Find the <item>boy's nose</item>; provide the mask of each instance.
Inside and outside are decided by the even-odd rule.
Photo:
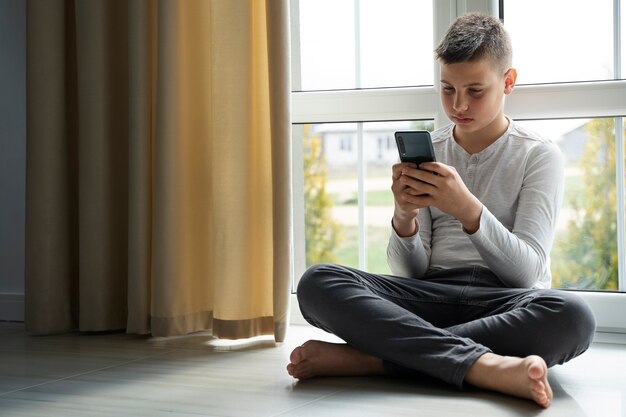
[[[453,109],[458,112],[465,111],[468,107],[467,100],[465,100],[462,96],[457,94],[454,99],[453,105]]]

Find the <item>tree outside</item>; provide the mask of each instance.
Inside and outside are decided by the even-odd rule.
[[[618,267],[616,205],[616,165],[615,124],[613,118],[592,119],[585,128],[588,139],[582,156],[578,164],[581,174],[578,192],[566,196],[564,205],[570,208],[571,217],[567,222],[567,228],[557,236],[551,256],[554,287],[562,288],[618,290]]]
[[[359,228],[355,221],[358,217],[357,170],[356,161],[331,162],[339,155],[326,153],[336,153],[338,141],[344,141],[344,146],[356,151],[356,142],[347,147],[345,140],[349,137],[356,141],[356,124],[346,124],[339,128],[341,139],[336,134],[327,148],[319,131],[310,125],[303,125],[305,210],[306,260],[307,267],[314,263],[325,262],[337,262],[348,266],[359,267]],[[368,270],[381,273],[390,273],[386,260],[386,247],[390,232],[389,227],[390,215],[393,205],[393,197],[390,190],[391,162],[385,156],[382,160],[366,162],[365,199],[361,204],[365,204],[368,211],[368,223],[366,231],[367,258],[366,262]],[[376,147],[381,145],[380,138],[387,137],[391,138],[391,158],[394,162],[398,158],[392,133],[397,130],[433,130],[433,121],[412,121],[383,127],[376,123],[363,123],[364,132],[377,132],[374,142],[371,136],[362,144],[366,147]],[[379,149],[369,148],[364,151],[371,156],[379,153]],[[387,208],[384,215],[384,221],[376,217],[383,207]],[[349,221],[345,222],[345,215],[349,216]],[[326,130],[334,128],[329,124]]]
[[[333,203],[326,189],[328,170],[322,144],[322,139],[320,135],[313,132],[310,125],[304,125],[303,130],[304,185],[305,213],[305,237],[306,263],[307,267],[320,262],[336,262],[336,249],[341,240],[343,231],[340,225],[333,220],[332,213]]]
[[[614,119],[610,118],[592,119],[584,128],[586,144],[579,160],[569,167],[566,177],[566,192],[562,214],[567,224],[557,234],[551,255],[551,268],[553,276],[553,287],[562,288],[618,290],[618,268],[616,206],[616,157]],[[344,192],[341,196],[328,190],[329,168],[321,135],[308,125],[303,127],[304,152],[306,261],[307,265],[322,262],[338,262],[353,266],[358,266],[358,226],[343,224],[333,217],[333,210],[344,210],[351,207],[356,211],[359,202],[356,193],[347,199]],[[385,250],[389,233],[388,225],[367,224],[367,270],[380,273],[388,273]],[[393,198],[389,189],[368,190],[368,182],[388,176],[389,168],[381,166],[367,166],[365,202],[367,209],[378,206],[393,207]],[[410,128],[432,130],[432,124],[416,121]]]

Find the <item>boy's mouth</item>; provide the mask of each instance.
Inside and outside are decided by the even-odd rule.
[[[466,124],[470,123],[473,119],[471,118],[460,116],[453,116],[453,121],[457,124]]]

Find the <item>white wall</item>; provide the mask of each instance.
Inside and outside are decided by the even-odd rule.
[[[22,0],[0,0],[0,7],[0,321],[22,321],[24,316],[25,226],[25,158],[26,136],[26,2]]]

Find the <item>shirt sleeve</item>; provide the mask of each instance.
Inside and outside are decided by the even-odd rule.
[[[392,224],[391,233],[387,249],[387,258],[388,264],[393,275],[405,277],[419,277],[425,274],[429,266],[430,252],[431,221],[429,209],[425,208],[419,211],[418,218],[418,231],[415,235],[408,237],[400,237],[396,232]]]
[[[534,147],[529,154],[519,195],[514,224],[511,231],[507,230],[487,208],[483,207],[478,232],[468,236],[491,270],[498,275],[505,285],[512,287],[549,287],[550,282],[539,282],[539,277],[549,277],[549,254],[553,242],[556,225],[563,196],[564,178],[564,163],[562,155],[555,144]]]

